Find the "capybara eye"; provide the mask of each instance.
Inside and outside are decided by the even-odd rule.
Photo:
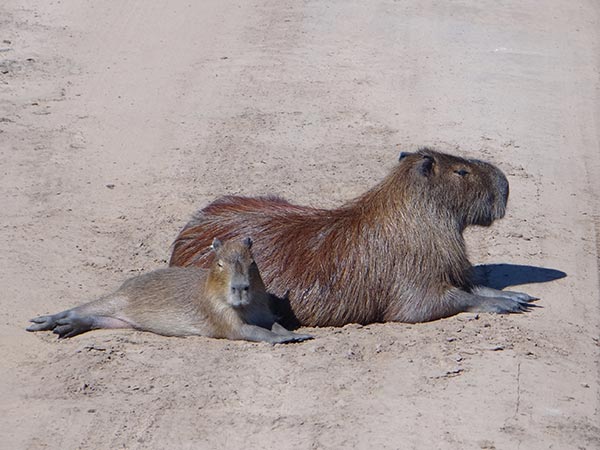
[[[454,172],[462,177],[467,176],[465,175],[469,174],[469,171],[468,171],[464,169],[457,169],[459,170],[455,170]]]

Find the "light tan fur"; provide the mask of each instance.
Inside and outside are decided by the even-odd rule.
[[[62,338],[74,336],[93,329],[106,328],[132,328],[168,336],[200,335],[209,337],[281,343],[310,339],[308,335],[295,334],[279,325],[270,307],[270,299],[250,250],[252,243],[250,239],[222,243],[215,238],[212,245],[215,257],[210,269],[190,268],[167,268],[154,271],[125,281],[117,291],[99,299],[56,314],[34,318],[28,331],[51,330]]]

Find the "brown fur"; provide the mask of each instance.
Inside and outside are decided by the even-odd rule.
[[[336,209],[328,210],[294,205],[278,197],[223,197],[200,210],[180,233],[175,242],[170,264],[174,266],[192,266],[205,267],[211,264],[212,255],[205,250],[213,235],[226,240],[246,235],[255,239],[254,255],[270,293],[287,300],[298,323],[310,326],[339,326],[350,322],[367,323],[383,321],[421,322],[448,316],[464,311],[516,312],[524,310],[531,297],[515,297],[485,288],[475,294],[470,276],[471,270],[462,233],[467,225],[487,225],[504,216],[508,192],[508,181],[500,170],[489,163],[461,158],[423,148],[416,153],[402,155],[399,163],[385,179],[363,195]],[[510,297],[510,302],[499,297]]]
[[[127,280],[116,292],[100,299],[57,314],[35,318],[28,331],[52,330],[61,337],[70,337],[93,329],[104,328],[132,328],[170,336],[199,335],[218,338],[241,339],[278,343],[304,340],[310,336],[294,334],[280,326],[270,308],[270,299],[251,253],[251,239],[246,239],[242,242],[229,241],[223,244],[215,238],[212,245],[214,258],[209,270],[197,268],[169,268],[159,270]]]

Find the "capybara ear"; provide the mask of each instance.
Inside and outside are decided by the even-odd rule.
[[[243,241],[243,243],[249,250],[252,246],[253,242],[251,238],[250,237],[246,237]]]
[[[418,169],[422,176],[428,177],[432,174],[435,161],[433,157],[428,155],[423,155],[423,159]]]
[[[407,156],[411,155],[413,153],[409,152],[401,152],[399,155],[398,160],[401,161],[403,159]]]
[[[212,243],[211,248],[216,251],[218,250],[223,246],[222,241],[217,238],[214,238]]]

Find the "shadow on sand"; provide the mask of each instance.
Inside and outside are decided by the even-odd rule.
[[[510,286],[535,283],[541,283],[556,280],[568,276],[565,272],[554,269],[525,265],[504,264],[486,264],[474,266],[473,272],[475,283],[496,289],[503,289]]]

